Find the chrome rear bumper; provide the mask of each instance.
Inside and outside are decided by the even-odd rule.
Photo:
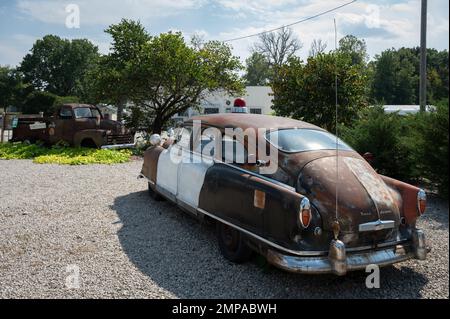
[[[424,260],[429,249],[425,245],[425,238],[422,230],[415,230],[413,233],[413,240],[411,244],[398,245],[386,248],[361,252],[346,253],[345,246],[341,241],[332,241],[328,256],[309,257],[286,255],[270,249],[267,252],[267,260],[272,264],[284,270],[297,273],[320,274],[329,273],[333,273],[337,275],[344,275],[349,271],[364,269],[369,265],[385,266],[404,261],[413,258]]]

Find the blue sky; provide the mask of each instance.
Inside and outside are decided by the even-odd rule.
[[[68,38],[88,38],[97,45],[102,53],[108,52],[110,39],[103,31],[109,24],[119,22],[121,18],[139,19],[150,33],[155,34],[171,30],[182,31],[187,38],[197,33],[205,38],[222,40],[255,33],[293,22],[348,2],[349,0],[169,0],[162,1],[152,0],[111,0],[107,1],[95,0],[0,0],[0,64],[17,65],[32,46],[35,40],[47,34],[53,34]],[[334,47],[333,17],[337,20],[339,37],[349,33],[365,39],[371,57],[387,48],[419,45],[420,15],[420,0],[359,0],[354,3],[335,12],[293,27],[296,34],[304,45],[298,54],[303,58],[307,57],[312,39],[321,39],[327,43],[330,50]],[[445,0],[428,0],[428,46],[441,50],[449,48],[449,2]],[[67,15],[65,9],[68,4],[77,4],[80,10],[80,28],[66,28],[65,23]],[[257,38],[252,38],[233,42],[233,52],[243,60],[249,55],[249,49]]]

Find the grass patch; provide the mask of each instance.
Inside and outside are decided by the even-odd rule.
[[[96,149],[88,148],[75,148],[56,146],[49,148],[36,144],[14,143],[5,143],[0,145],[0,159],[32,159],[36,163],[42,164],[47,163],[70,165],[101,164],[111,164],[124,163],[129,161],[133,151],[127,149],[121,150]]]

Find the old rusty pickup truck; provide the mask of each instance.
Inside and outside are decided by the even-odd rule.
[[[77,146],[99,148],[128,148],[134,146],[134,137],[122,123],[112,120],[104,119],[100,110],[95,106],[84,104],[65,104],[57,110],[53,116],[47,117],[25,118],[19,118],[16,127],[13,128],[13,134],[12,141],[26,141],[35,142],[39,140],[44,142],[45,144],[50,145],[63,141],[73,146]]]

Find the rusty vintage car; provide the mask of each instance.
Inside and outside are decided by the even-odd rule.
[[[363,157],[342,141],[326,131],[309,123],[281,117],[251,114],[237,114],[227,113],[194,117],[184,123],[184,128],[173,138],[162,142],[159,134],[151,137],[152,145],[145,153],[140,177],[147,179],[150,194],[156,199],[169,199],[186,211],[202,219],[210,219],[216,222],[218,242],[221,253],[232,262],[245,262],[254,250],[265,256],[270,263],[284,270],[301,273],[332,273],[343,275],[348,271],[362,269],[371,264],[385,266],[413,258],[424,260],[429,250],[422,230],[416,228],[416,220],[425,212],[426,196],[423,190],[403,182],[378,174]],[[250,128],[264,142],[258,144],[258,150],[251,150],[247,137],[229,136],[226,130],[231,128],[247,132]],[[276,148],[276,167],[269,173],[263,171],[273,159],[264,158],[269,147]],[[209,142],[219,139],[222,143],[222,157],[215,156],[212,150],[205,151]],[[240,147],[244,150],[244,161],[238,161],[236,150]],[[230,162],[224,155],[228,153],[226,144],[234,153]],[[213,136],[209,133],[213,129],[219,132],[219,136]],[[263,134],[260,128],[268,128]]]
[[[46,144],[51,145],[63,141],[73,146],[91,147],[98,148],[126,148],[134,146],[134,137],[122,123],[104,118],[100,110],[95,106],[84,104],[64,104],[56,111],[54,115],[49,117],[23,118],[19,118],[17,126],[13,128],[13,132],[12,141],[27,141],[34,142],[40,140]]]

